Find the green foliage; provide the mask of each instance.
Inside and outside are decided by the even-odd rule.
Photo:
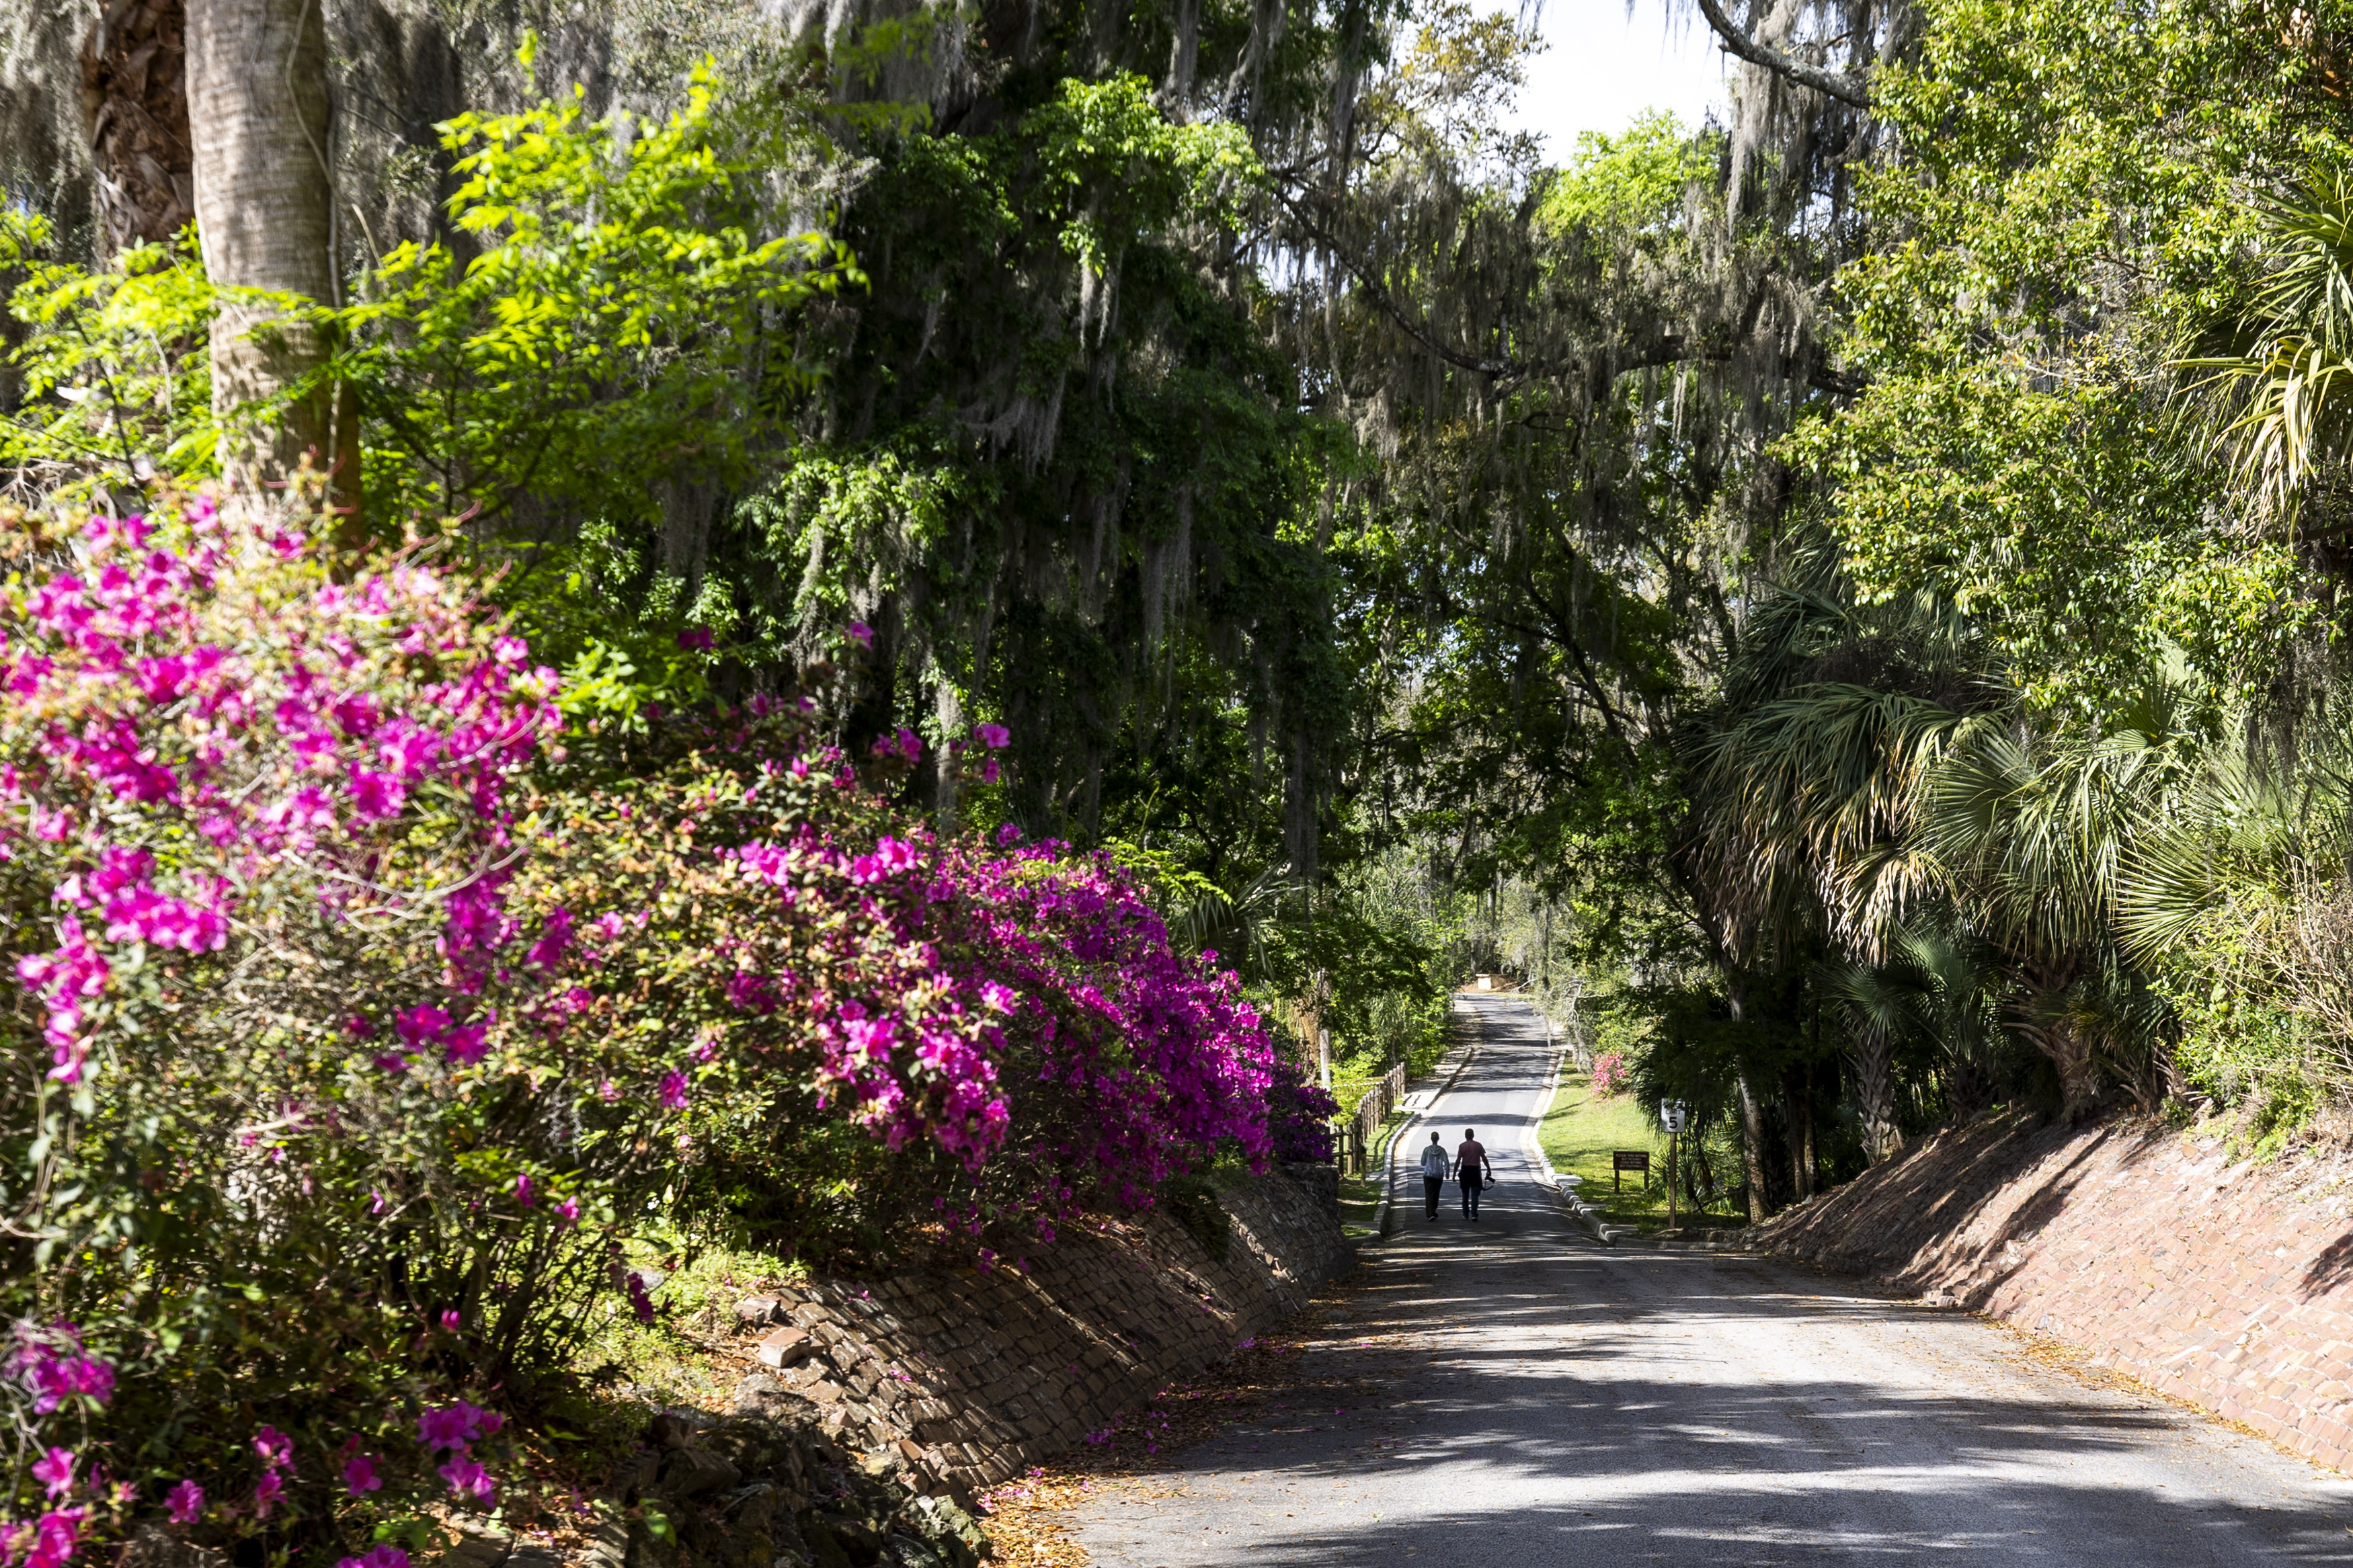
[[[2038,391],[2012,374],[1968,371],[1881,377],[1854,404],[1788,444],[1793,458],[1820,465],[1831,525],[1857,601],[1870,606],[1915,592],[1936,597],[1984,631],[1993,658],[2033,710],[2055,710],[2079,721],[2100,714],[2115,692],[2141,683],[2175,630],[2209,659],[2257,661],[2258,679],[2298,622],[2285,560],[2213,526],[2214,489],[2142,391],[2118,379],[2083,379],[2054,392]],[[2227,621],[2212,615],[2218,601],[2247,609]]]
[[[1054,100],[1029,112],[1021,131],[1033,140],[1043,181],[1038,194],[1060,226],[1060,243],[1094,279],[1107,275],[1132,247],[1183,218],[1198,218],[1224,230],[1239,229],[1243,220],[1242,188],[1264,179],[1264,169],[1241,127],[1229,123],[1172,124],[1155,102],[1151,84],[1140,75],[1123,73],[1097,81],[1063,78]]]
[[[209,473],[218,434],[211,405],[207,335],[215,302],[192,239],[174,248],[140,245],[122,252],[109,268],[92,272],[60,258],[54,225],[37,214],[0,210],[0,279],[14,282],[6,309],[29,332],[12,358],[17,406],[0,409],[0,465],[57,482],[73,474],[129,487],[160,471]]]
[[[777,431],[788,400],[818,374],[797,351],[793,319],[814,300],[860,280],[846,252],[817,233],[776,234],[765,184],[806,134],[786,119],[722,115],[709,77],[699,72],[685,105],[658,123],[587,121],[576,100],[507,116],[459,115],[442,131],[458,184],[448,203],[452,239],[404,243],[385,256],[338,325],[349,344],[327,373],[353,384],[383,434],[371,441],[365,488],[388,511],[469,512],[501,532],[525,526],[519,506],[624,528],[659,517],[657,486],[681,481],[740,484]]]
[[[1565,232],[1579,227],[1627,235],[1666,232],[1680,221],[1690,192],[1711,184],[1717,167],[1716,138],[1694,135],[1671,111],[1652,110],[1639,114],[1625,132],[1616,136],[1590,131],[1579,132],[1569,161],[1551,180],[1535,214],[1538,224]]]

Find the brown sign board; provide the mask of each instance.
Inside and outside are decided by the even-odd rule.
[[[1622,1174],[1629,1172],[1641,1173],[1646,1188],[1650,1171],[1650,1153],[1646,1151],[1613,1151],[1613,1190],[1619,1189],[1622,1182]]]

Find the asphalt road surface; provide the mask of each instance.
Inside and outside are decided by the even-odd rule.
[[[1401,1181],[1392,1237],[1365,1248],[1360,1288],[1312,1358],[1371,1380],[1352,1408],[1287,1405],[1179,1454],[1162,1476],[1107,1488],[1071,1521],[1099,1568],[1411,1563],[1482,1568],[1628,1564],[2201,1564],[2353,1562],[2353,1484],[2174,1405],[2097,1386],[2028,1354],[2018,1338],[1982,1321],[1875,1297],[1852,1283],[1744,1258],[1586,1241],[1529,1176],[1519,1147],[1545,1089],[1546,1049],[1535,1015],[1510,998],[1480,998],[1487,1044],[1432,1115],[1450,1144],[1475,1126],[1500,1174],[1475,1227],[1459,1218],[1451,1184],[1438,1224],[1424,1221],[1417,1171]]]

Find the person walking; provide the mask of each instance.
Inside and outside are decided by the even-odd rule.
[[[1454,1163],[1455,1174],[1460,1184],[1463,1216],[1468,1220],[1477,1222],[1480,1192],[1492,1182],[1492,1168],[1483,1147],[1476,1139],[1474,1129],[1466,1129],[1463,1142],[1459,1146]]]
[[[1451,1162],[1441,1144],[1441,1134],[1433,1129],[1430,1142],[1421,1155],[1421,1168],[1425,1189],[1427,1219],[1432,1223],[1438,1218],[1443,1185],[1450,1170]]]

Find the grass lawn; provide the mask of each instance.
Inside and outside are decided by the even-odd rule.
[[[1582,1177],[1579,1190],[1587,1201],[1602,1206],[1612,1223],[1642,1226],[1664,1226],[1668,1204],[1662,1181],[1668,1143],[1662,1129],[1628,1093],[1597,1100],[1585,1076],[1565,1073],[1557,1094],[1539,1130],[1543,1147],[1557,1173]],[[1646,1194],[1640,1175],[1628,1173],[1620,1191],[1612,1193],[1612,1152],[1619,1150],[1646,1150],[1651,1153],[1654,1171]],[[1736,1226],[1746,1223],[1745,1216],[1727,1214],[1694,1215],[1686,1205],[1678,1217],[1683,1225]]]
[[[1339,1184],[1343,1231],[1352,1237],[1363,1238],[1375,1236],[1388,1144],[1407,1119],[1403,1113],[1393,1110],[1378,1127],[1372,1142],[1366,1178],[1343,1177]]]

